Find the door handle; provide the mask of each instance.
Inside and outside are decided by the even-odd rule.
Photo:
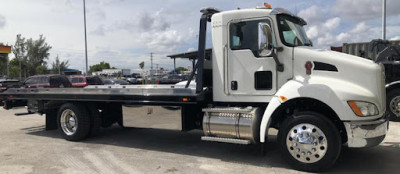
[[[231,81],[231,90],[237,90],[238,88],[238,82],[236,81]]]

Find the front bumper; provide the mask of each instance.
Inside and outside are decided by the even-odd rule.
[[[348,147],[353,148],[360,148],[376,146],[380,144],[383,140],[384,139],[388,129],[389,123],[389,121],[386,116],[385,117],[378,120],[371,121],[355,122],[344,122],[344,125],[347,133],[348,141],[347,143]]]

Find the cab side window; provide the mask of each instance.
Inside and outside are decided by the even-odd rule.
[[[34,84],[35,83],[35,79],[33,78],[29,78],[23,83],[28,84]]]
[[[257,58],[258,56],[258,24],[262,22],[263,23],[267,23],[271,25],[270,21],[265,19],[263,20],[259,20],[247,21],[235,23],[231,23],[229,27],[230,42],[230,46],[231,50],[239,50],[250,49]]]

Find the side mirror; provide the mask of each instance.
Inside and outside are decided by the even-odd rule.
[[[313,46],[313,42],[310,40],[309,39],[310,46]]]
[[[269,56],[272,52],[273,48],[272,39],[272,30],[269,24],[267,23],[259,23],[258,28],[258,50],[259,56]]]

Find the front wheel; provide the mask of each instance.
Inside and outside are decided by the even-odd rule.
[[[283,123],[278,133],[278,142],[283,155],[290,165],[292,165],[295,169],[312,172],[319,172],[328,169],[335,163],[339,156],[341,151],[341,138],[338,130],[332,122],[324,116],[320,114],[312,112],[301,112],[287,118]]]
[[[396,90],[392,90],[387,93],[387,111],[388,111],[390,115],[392,120],[395,120],[400,119],[400,90],[394,89]]]

